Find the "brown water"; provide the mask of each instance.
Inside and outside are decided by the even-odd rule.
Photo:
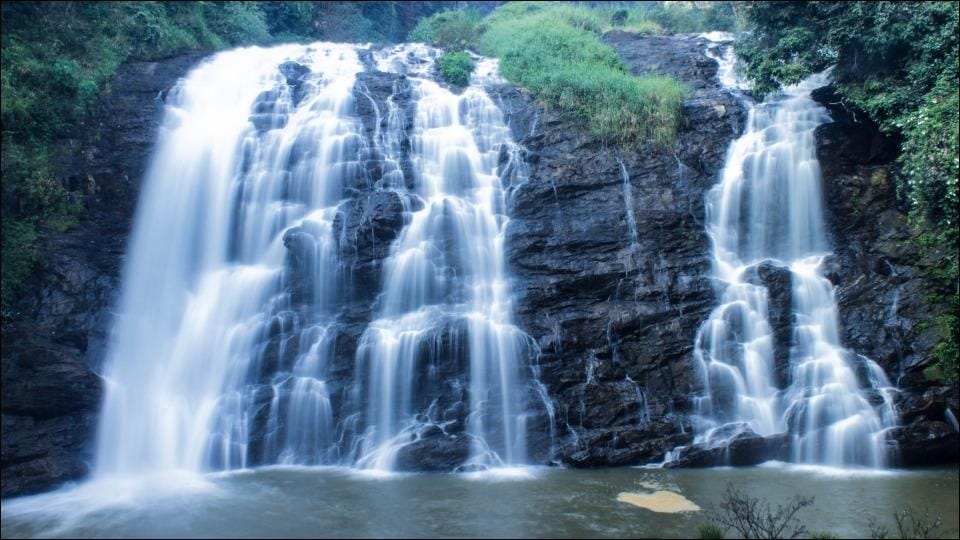
[[[91,483],[49,494],[3,501],[2,537],[603,537],[689,537],[718,502],[728,481],[751,495],[768,499],[775,506],[797,493],[814,496],[814,504],[798,515],[813,530],[828,530],[842,537],[866,537],[871,516],[892,524],[892,512],[908,507],[943,516],[942,536],[957,537],[960,476],[957,468],[882,472],[841,472],[822,469],[775,466],[743,469],[673,470],[627,468],[592,470],[532,469],[497,474],[465,475],[434,474],[370,476],[343,469],[267,469],[202,477],[167,477],[162,479]],[[702,509],[694,512],[657,513],[617,499],[624,493],[650,494],[659,491],[673,492]]]

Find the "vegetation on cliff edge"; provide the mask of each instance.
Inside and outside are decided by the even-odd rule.
[[[595,135],[611,143],[630,144],[650,142],[667,145],[674,141],[680,120],[680,108],[686,90],[669,76],[633,76],[614,50],[600,39],[602,33],[613,28],[622,28],[649,34],[660,34],[664,29],[654,21],[651,14],[679,11],[673,8],[650,9],[618,3],[592,8],[577,4],[552,2],[511,2],[499,7],[482,20],[467,11],[447,11],[423,19],[408,38],[414,41],[423,41],[440,47],[473,48],[483,54],[499,58],[501,72],[506,79],[529,90],[547,106],[554,107],[585,120]]]

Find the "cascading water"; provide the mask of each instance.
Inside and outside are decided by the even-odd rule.
[[[469,370],[466,436],[469,440],[469,467],[521,463],[526,460],[524,414],[516,407],[523,367],[532,350],[529,338],[510,323],[511,305],[503,256],[503,232],[506,224],[504,191],[500,173],[510,169],[497,167],[501,152],[511,153],[510,136],[501,113],[477,83],[457,95],[421,75],[435,51],[421,46],[402,46],[377,54],[381,70],[397,70],[409,75],[417,106],[413,127],[412,158],[422,209],[414,212],[384,265],[385,282],[377,317],[362,338],[357,357],[369,366],[370,395],[367,430],[357,464],[374,469],[393,469],[400,449],[457,422],[457,403],[440,403],[436,389],[418,393],[418,389],[446,383],[436,375],[445,371]],[[449,450],[463,452],[463,445],[447,440]]]
[[[250,406],[263,396],[250,395],[245,382],[263,356],[257,349],[273,327],[304,328],[304,337],[320,334],[330,312],[337,265],[330,252],[330,223],[341,195],[340,185],[355,165],[356,121],[348,117],[354,74],[362,69],[355,50],[350,46],[325,45],[315,48],[297,46],[240,49],[219,54],[196,69],[170,94],[165,123],[145,184],[126,264],[120,311],[106,362],[107,393],[100,427],[97,471],[120,474],[169,469],[201,470],[208,464],[229,468],[247,465]],[[284,233],[298,226],[312,243],[313,298],[298,300],[311,305],[312,310],[295,310],[295,301],[286,290]],[[321,409],[322,346],[304,356],[287,378],[274,380],[272,400],[282,388],[295,387],[315,397],[298,405]],[[292,57],[323,75],[289,85],[277,67]]]
[[[364,136],[356,100],[371,98],[357,78],[364,69],[361,46],[319,43],[233,50],[216,55],[191,72],[169,95],[164,126],[144,188],[124,272],[123,294],[104,370],[108,384],[98,440],[97,469],[99,475],[123,475],[149,471],[231,469],[267,463],[344,464],[390,470],[400,449],[438,435],[456,442],[458,462],[476,466],[525,463],[526,409],[522,394],[529,379],[535,345],[510,322],[512,307],[504,261],[505,189],[523,180],[523,166],[501,114],[481,86],[496,74],[496,65],[484,60],[483,77],[457,95],[428,78],[438,51],[421,46],[407,46],[375,53],[379,71],[406,73],[395,81],[393,92],[410,91],[415,106],[412,127],[392,95],[386,102],[384,118],[377,108],[374,135]],[[396,193],[404,200],[406,225],[383,264],[383,288],[372,321],[359,340],[351,383],[331,367],[342,337],[353,268],[343,255],[345,206],[359,189]],[[402,160],[410,161],[415,178],[405,177]],[[378,160],[377,174],[364,164]]]
[[[705,395],[696,399],[698,444],[723,447],[734,437],[748,430],[763,436],[786,432],[792,436],[793,461],[841,466],[852,464],[883,466],[885,429],[896,424],[891,387],[881,368],[867,358],[859,357],[868,375],[858,378],[852,362],[853,355],[841,346],[833,286],[822,274],[822,263],[829,254],[822,217],[819,165],[815,153],[814,129],[830,119],[825,110],[810,98],[809,92],[828,83],[827,73],[815,75],[760,104],[744,99],[749,109],[745,133],[731,145],[719,184],[707,196],[708,232],[713,242],[714,274],[721,288],[720,303],[697,333],[694,353],[704,375]],[[775,361],[775,334],[770,321],[770,291],[761,274],[777,268],[789,275],[793,338],[789,348],[789,366],[778,366]],[[726,47],[723,55],[707,50],[720,64],[719,75],[722,84],[733,91],[745,88],[737,76],[731,47]],[[875,408],[866,397],[867,391],[875,391],[882,403]],[[777,380],[777,370],[789,372],[789,384]],[[726,36],[704,36],[726,42]]]

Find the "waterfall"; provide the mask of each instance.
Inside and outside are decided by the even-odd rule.
[[[810,91],[828,83],[828,73],[815,75],[758,104],[744,97],[748,110],[746,132],[731,144],[719,183],[708,194],[706,204],[708,233],[713,243],[713,272],[719,287],[720,302],[696,335],[694,356],[703,373],[704,394],[695,399],[697,443],[713,447],[725,446],[734,437],[748,431],[764,436],[787,432],[791,438],[794,461],[835,465],[884,465],[884,430],[896,424],[892,389],[881,368],[865,357],[857,357],[841,345],[833,285],[823,275],[823,261],[830,253],[824,229],[819,164],[816,157],[814,129],[829,120],[828,112],[811,99]],[[735,71],[733,48],[711,46],[707,54],[719,62],[718,76],[723,86],[736,93],[746,87]],[[790,320],[778,324],[789,324],[792,332],[787,355],[776,355],[777,337],[771,321],[772,302],[789,302]],[[710,41],[730,41],[728,36],[709,35]],[[876,408],[867,397],[872,394],[880,397]],[[858,364],[867,375],[857,375]]]
[[[629,174],[622,160],[617,160],[619,166],[621,178],[623,195],[626,212],[629,238],[632,250],[638,244],[638,237],[637,226],[633,209],[633,201],[632,188]]]
[[[496,78],[496,63],[484,59],[482,73],[459,95],[430,78],[438,51],[418,44],[376,51],[371,66],[369,46],[318,43],[236,49],[214,55],[188,74],[169,95],[162,129],[143,188],[124,268],[122,294],[105,363],[106,395],[99,428],[96,470],[99,475],[125,475],[152,471],[233,469],[271,463],[336,464],[392,470],[405,447],[416,456],[430,449],[416,444],[427,441],[456,458],[449,466],[479,467],[526,463],[527,397],[543,388],[534,377],[535,343],[511,323],[512,304],[503,246],[508,189],[525,180],[519,152],[501,115],[482,85]],[[343,253],[351,234],[343,222],[358,193],[390,193],[402,198],[405,223],[382,265],[382,286],[373,314],[354,351],[340,351],[350,319],[347,306],[356,297],[353,261]],[[381,107],[358,78],[365,70],[395,73],[394,92]],[[366,135],[356,102],[367,99],[375,109],[374,134]],[[412,125],[397,96],[411,94]],[[404,159],[412,165],[413,179],[404,173]],[[348,355],[348,374],[336,361]]]
[[[530,339],[511,323],[511,304],[503,254],[505,196],[498,165],[500,153],[506,151],[511,136],[500,111],[477,83],[458,96],[426,77],[422,68],[436,52],[420,45],[403,45],[378,53],[378,64],[386,71],[398,71],[410,77],[417,108],[413,124],[412,150],[418,197],[424,202],[393,246],[384,266],[385,280],[377,316],[362,337],[358,357],[369,366],[369,378],[373,394],[369,400],[368,427],[358,464],[367,468],[392,470],[399,450],[429,433],[446,432],[446,425],[456,424],[457,407],[465,404],[470,466],[485,466],[520,463],[526,461],[524,417],[516,407],[524,358],[530,355]],[[445,383],[436,376],[442,371],[470,370],[469,398],[465,403],[417,402],[416,388]],[[448,440],[451,450],[462,451],[462,445]],[[489,75],[481,68],[473,81]]]

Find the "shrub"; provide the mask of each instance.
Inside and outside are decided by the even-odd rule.
[[[697,537],[701,540],[723,540],[725,537],[725,530],[716,524],[707,522],[697,526]]]
[[[3,249],[0,253],[1,260],[0,265],[0,280],[3,284],[0,290],[4,312],[12,301],[15,290],[15,285],[23,281],[30,273],[38,259],[38,249],[36,244],[38,236],[35,228],[31,223],[3,215],[0,219],[0,229],[3,240]],[[6,312],[3,318],[7,318]]]
[[[429,43],[434,46],[456,51],[466,48],[476,40],[477,32],[477,26],[480,20],[479,14],[472,10],[457,10],[440,12],[420,20],[407,37],[408,41]]]
[[[925,510],[922,515],[909,509],[905,509],[894,513],[894,521],[899,539],[928,539],[941,537],[940,529],[942,522],[941,516],[929,517],[929,509]],[[878,522],[875,518],[871,518],[869,524],[870,538],[880,540],[890,538],[890,528]]]
[[[796,495],[784,505],[778,505],[776,510],[771,510],[769,503],[749,496],[737,489],[732,483],[728,483],[719,507],[721,511],[713,511],[712,519],[726,528],[736,530],[744,539],[766,539],[797,538],[806,533],[806,527],[795,517],[799,511],[813,504],[813,498]]]
[[[681,33],[701,32],[714,30],[725,31],[734,31],[737,26],[734,4],[730,2],[712,2],[704,6],[699,6],[695,3],[679,2],[663,2],[655,8],[647,11],[647,17],[672,32]]]
[[[210,17],[209,29],[216,35],[220,37],[227,43],[238,45],[245,45],[264,42],[270,38],[264,14],[257,2],[227,2],[218,6],[219,12],[216,17]]]
[[[611,17],[611,25],[615,27],[620,27],[624,26],[627,20],[629,14],[627,10],[621,9],[616,10]]]
[[[474,68],[474,64],[471,58],[466,52],[460,51],[453,52],[447,51],[440,56],[439,61],[440,71],[443,76],[449,83],[460,86],[465,86],[469,84],[470,76]]]

